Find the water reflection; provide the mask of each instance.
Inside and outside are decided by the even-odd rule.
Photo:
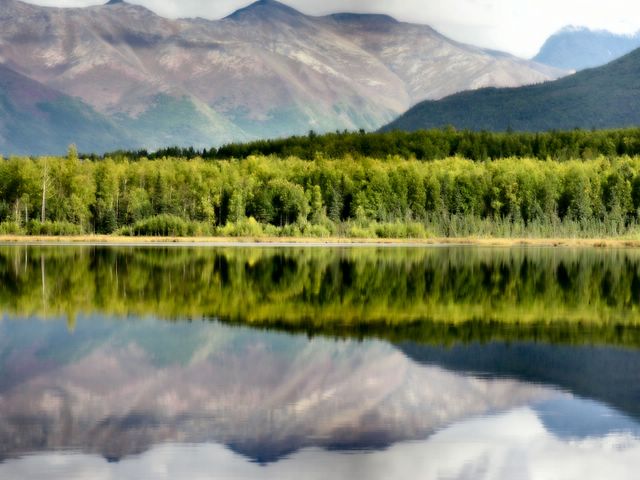
[[[353,478],[354,473],[372,478],[407,478],[420,471],[420,478],[527,478],[517,466],[562,465],[580,475],[585,461],[591,474],[611,461],[616,461],[622,478],[637,462],[640,429],[634,413],[621,410],[627,404],[613,393],[607,398],[620,408],[580,396],[605,380],[599,376],[559,375],[565,362],[568,371],[578,363],[597,374],[602,362],[597,356],[584,354],[583,347],[533,345],[476,344],[452,349],[408,344],[397,347],[380,341],[338,341],[258,331],[203,322],[172,324],[151,319],[127,322],[102,318],[81,318],[75,332],[69,334],[63,322],[11,321],[2,322],[2,386],[0,392],[0,449],[4,462],[0,467],[0,478],[58,478],[141,478],[142,471],[154,478],[194,478],[207,472],[232,478],[289,477],[302,470],[318,477]],[[636,352],[609,348],[607,365],[616,371],[616,378],[629,386],[637,373],[636,367],[618,368],[638,358]],[[525,374],[517,370],[528,358],[533,366]],[[544,353],[547,363],[536,365]],[[509,370],[514,358],[522,359]]]
[[[383,448],[400,441],[424,439],[439,429],[461,419],[538,402],[560,394],[551,389],[503,378],[479,378],[457,374],[436,366],[420,366],[391,345],[378,342],[334,341],[251,331],[211,324],[171,325],[149,322],[124,326],[107,320],[81,321],[72,342],[60,343],[60,326],[47,326],[22,346],[16,345],[27,330],[36,330],[42,325],[5,323],[3,336],[18,347],[7,355],[3,370],[7,379],[21,378],[20,382],[11,381],[0,397],[0,451],[5,458],[30,451],[33,446],[46,450],[79,449],[114,460],[145,451],[154,444],[168,441],[194,443],[217,441],[257,462],[272,462],[310,445],[345,450]],[[87,331],[97,324],[97,331]]]
[[[0,407],[0,478],[299,478],[302,471],[305,478],[568,478],[632,478],[640,463],[640,335],[636,299],[640,254],[632,251],[492,250],[473,249],[389,250],[364,249],[308,250],[13,248],[0,248]]]
[[[463,421],[440,431],[425,441],[400,443],[377,453],[365,452],[347,453],[311,448],[296,453],[279,462],[266,465],[254,464],[219,444],[188,445],[167,444],[155,447],[142,455],[131,457],[117,463],[109,463],[99,456],[78,454],[67,455],[51,454],[28,457],[1,465],[0,474],[9,478],[34,479],[33,472],[47,472],[47,478],[71,480],[90,478],[129,480],[144,478],[171,479],[179,478],[272,479],[348,479],[352,478],[414,480],[471,479],[475,480],[568,479],[598,480],[609,478],[620,480],[635,479],[640,465],[640,439],[622,434],[568,441],[560,438],[548,431],[531,409],[521,408],[502,414]]]
[[[472,344],[447,348],[437,348],[409,343],[400,344],[399,348],[415,361],[429,365],[438,365],[450,371],[455,371],[482,377],[506,377],[516,379],[529,384],[545,384],[554,385],[578,395],[599,400],[615,407],[636,418],[640,418],[640,352],[636,350],[614,348],[599,346],[582,346],[578,348],[565,348],[551,345],[519,342],[506,343]],[[585,421],[589,421],[589,415],[584,415]]]
[[[219,319],[226,322],[298,332],[364,338],[374,336],[394,341],[408,340],[435,344],[498,340],[526,340],[567,343],[593,343],[640,346],[640,250],[489,249],[460,247],[421,249],[335,248],[331,249],[295,248],[212,249],[202,248],[0,247],[0,310],[14,317],[66,318],[72,331],[78,315],[153,316],[168,320]]]

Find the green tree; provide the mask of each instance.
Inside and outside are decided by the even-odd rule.
[[[321,189],[319,185],[314,185],[312,191],[310,205],[311,212],[311,216],[310,220],[315,224],[319,224],[323,222],[326,217],[326,214],[323,203],[322,193]]]

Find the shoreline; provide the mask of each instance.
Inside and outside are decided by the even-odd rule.
[[[61,236],[21,236],[1,235],[0,245],[47,245],[126,246],[193,246],[246,247],[268,246],[281,247],[421,247],[462,246],[495,247],[511,248],[516,247],[592,248],[640,248],[640,240],[622,239],[537,238],[477,238],[473,237],[461,238],[397,239],[366,239],[333,237],[329,238],[242,237],[130,237],[103,235]]]

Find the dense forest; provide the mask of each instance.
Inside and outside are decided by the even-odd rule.
[[[640,129],[628,129],[593,131],[579,130],[536,133],[508,132],[504,133],[461,131],[450,128],[425,131],[409,132],[396,131],[383,133],[341,132],[319,135],[310,131],[309,135],[225,145],[221,147],[201,150],[192,148],[166,148],[151,153],[145,150],[133,151],[120,151],[102,155],[89,154],[82,157],[96,160],[109,158],[130,160],[176,158],[216,160],[243,159],[252,156],[277,156],[281,158],[294,157],[309,160],[319,158],[342,159],[346,157],[384,159],[395,155],[406,159],[435,160],[458,156],[474,160],[484,160],[517,157],[524,157],[544,160],[593,159],[601,155],[608,156],[620,155],[640,156]]]
[[[384,159],[359,158],[328,159],[321,157],[308,161],[292,157],[286,158],[253,156],[240,160],[167,159],[130,161],[125,159],[81,160],[72,148],[66,158],[13,158],[0,162],[0,232],[4,234],[75,234],[88,233],[132,235],[197,236],[217,235],[250,237],[275,236],[422,238],[432,236],[602,237],[640,234],[640,157],[602,157],[592,160],[568,160],[563,162],[525,158],[509,158],[481,162],[457,158],[432,161],[408,160],[397,156]]]

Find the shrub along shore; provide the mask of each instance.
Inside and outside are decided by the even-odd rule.
[[[284,237],[335,238],[413,239],[482,237],[501,238],[623,238],[632,240],[640,236],[640,157],[616,156],[564,161],[521,158],[475,161],[458,157],[427,161],[394,156],[383,159],[357,158],[328,159],[318,155],[313,161],[294,157],[252,156],[239,160],[215,160],[172,158],[130,160],[126,158],[84,159],[71,148],[68,157],[12,158],[0,162],[0,235],[70,236],[92,234],[127,236],[280,238]]]

